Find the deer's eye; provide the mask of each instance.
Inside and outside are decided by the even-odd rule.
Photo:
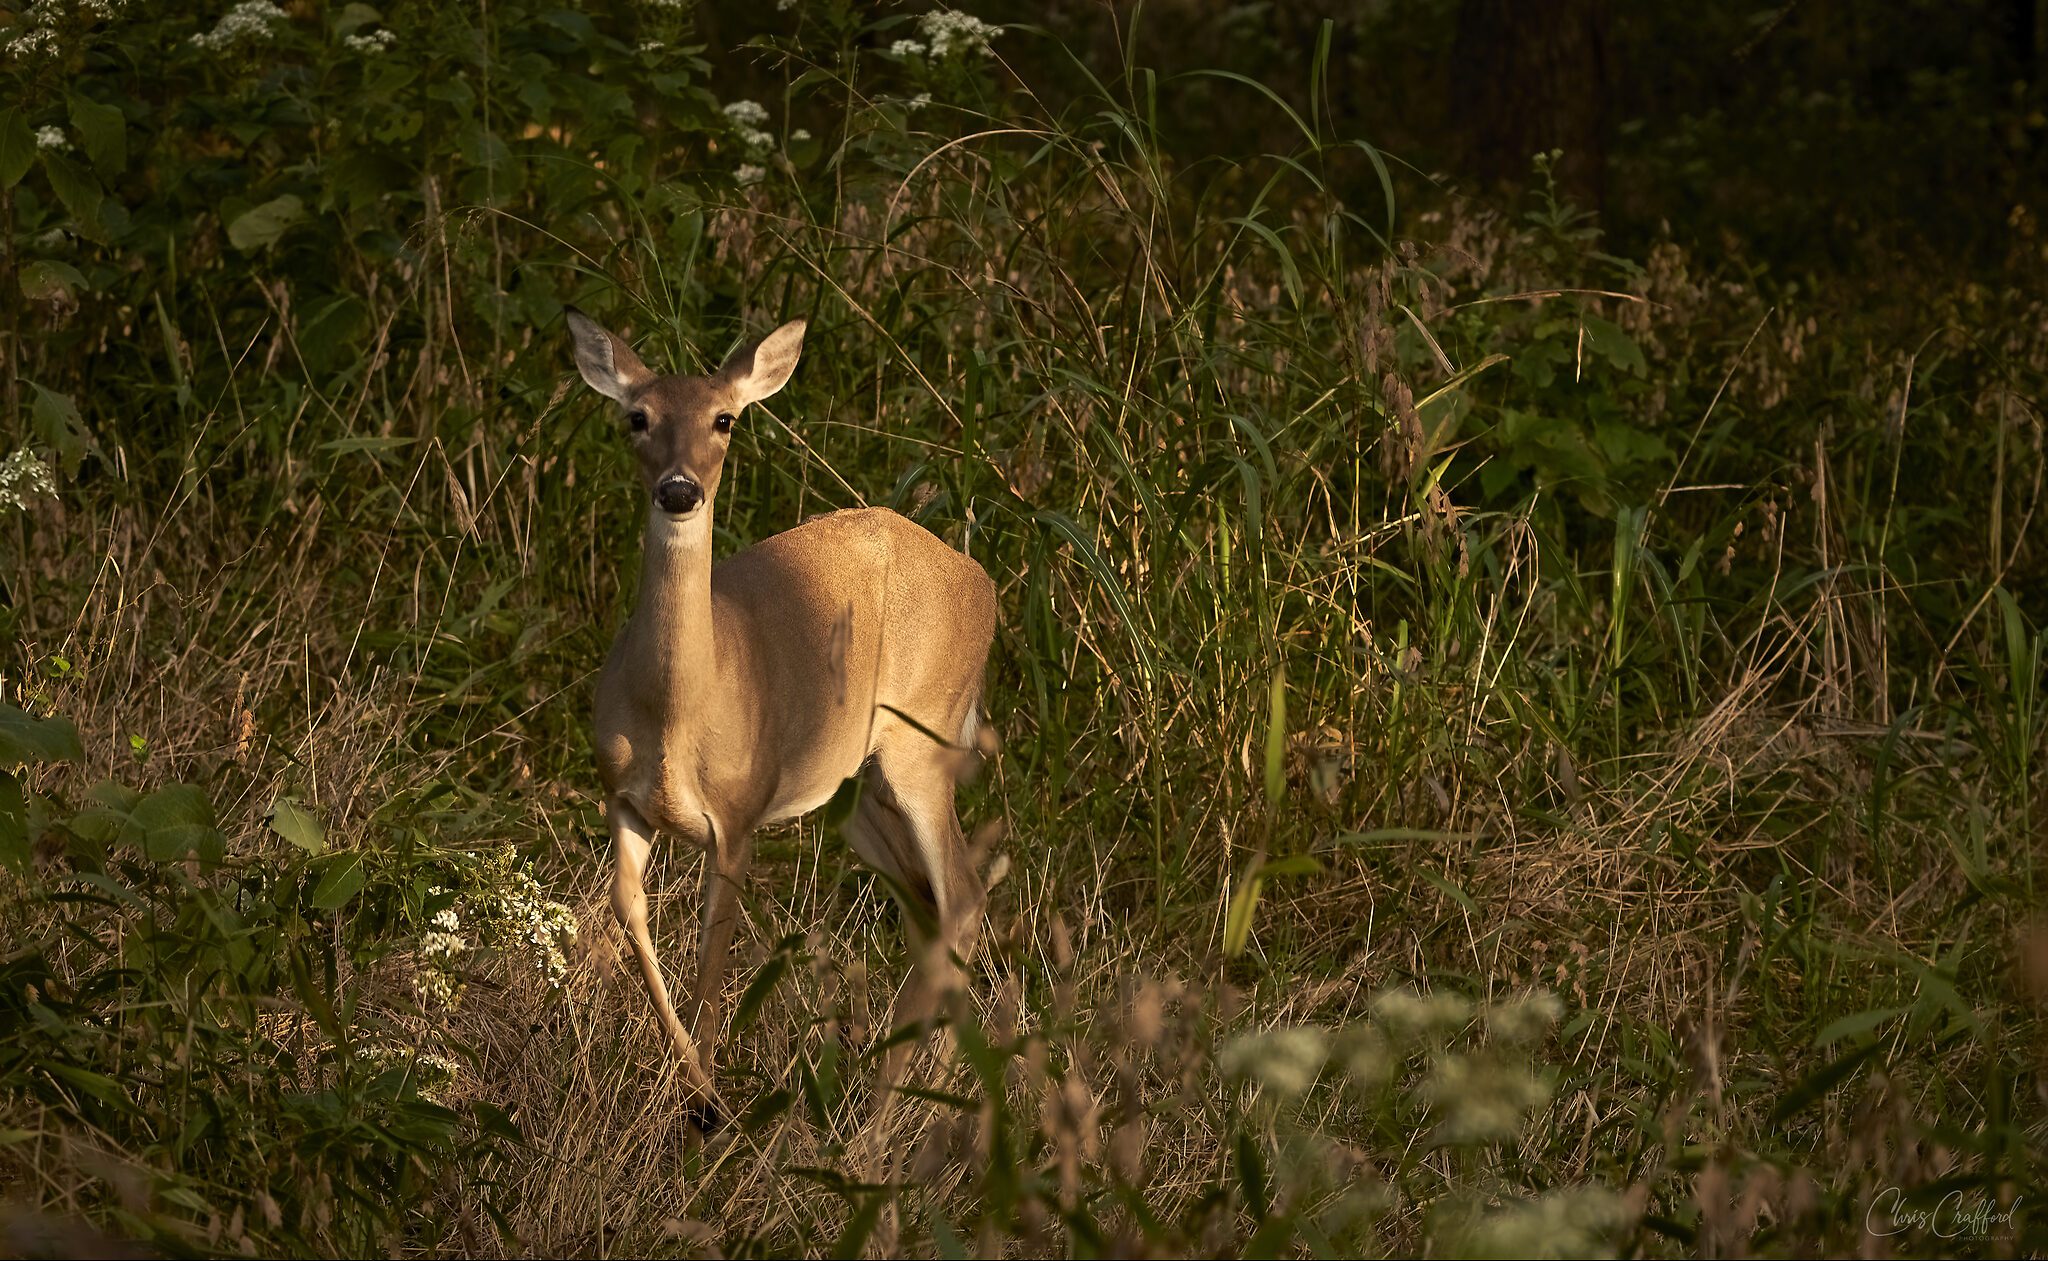
[[[632,431],[638,433],[643,433],[647,431],[649,424],[648,414],[643,409],[634,409],[627,417],[628,423]]]
[[[736,418],[731,413],[719,413],[714,420],[714,427],[718,432],[723,434],[731,432]]]

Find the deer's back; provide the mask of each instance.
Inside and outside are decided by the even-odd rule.
[[[763,736],[782,750],[782,780],[768,817],[786,817],[821,804],[871,751],[879,732],[898,719],[882,705],[951,740],[979,693],[996,614],[994,586],[978,564],[895,511],[873,508],[834,512],[769,538],[717,565],[711,577],[723,644],[743,637],[751,676],[763,701]]]

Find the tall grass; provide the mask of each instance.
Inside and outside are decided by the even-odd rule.
[[[1293,151],[1231,160],[1162,150],[1158,119],[1188,84],[1129,59],[1076,100],[1043,101],[1002,57],[892,57],[911,25],[804,6],[784,47],[771,157],[730,131],[683,52],[639,49],[627,10],[588,38],[510,13],[419,15],[413,98],[462,69],[486,138],[360,199],[250,251],[223,240],[242,220],[196,212],[156,249],[74,233],[79,293],[22,303],[15,440],[70,454],[59,493],[8,515],[4,761],[27,791],[11,806],[0,1140],[11,1240],[99,1229],[189,1251],[1169,1253],[1851,1250],[1899,1204],[2010,1203],[2042,1180],[2038,843],[2043,320],[2035,255],[2008,289],[1933,291],[1902,327],[1660,242],[1640,265],[1603,252],[1595,223],[1550,194],[1516,217],[1449,196],[1255,81],[1202,81],[1297,127]],[[555,313],[567,299],[606,315],[667,371],[710,365],[745,332],[807,315],[810,353],[790,389],[739,427],[714,529],[728,551],[835,506],[892,505],[975,556],[1003,596],[990,705],[1007,747],[962,814],[1007,821],[974,1007],[957,1012],[958,1065],[927,1064],[904,1183],[862,1185],[849,1155],[901,956],[890,902],[821,819],[762,837],[722,1080],[741,1115],[702,1145],[608,911],[586,697],[629,590],[640,514],[623,442],[577,390]],[[492,897],[512,848],[580,923],[560,988],[517,949],[476,952],[459,1001],[419,997],[432,916]],[[674,100],[675,129],[522,104],[520,74],[575,100],[577,70],[615,65]],[[687,969],[697,857],[658,853],[655,932]],[[2025,1204],[1981,1238],[1902,1227],[1913,1251],[2033,1251],[2042,1229]],[[298,176],[252,145],[245,207]],[[150,138],[184,163],[222,123]],[[1012,29],[990,47],[1023,65],[1049,37]],[[154,806],[99,779],[202,790]],[[239,108],[270,99],[244,66]]]

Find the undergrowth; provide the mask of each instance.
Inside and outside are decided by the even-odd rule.
[[[1047,33],[804,0],[752,55],[782,75],[776,100],[729,101],[679,7],[240,6],[240,25],[161,4],[39,0],[2,35],[8,480],[0,483],[0,888],[0,1223],[10,1251],[95,1252],[115,1236],[173,1252],[1166,1254],[2032,1252],[2042,1249],[2042,798],[2044,252],[2021,210],[2001,283],[1922,284],[1911,327],[1672,238],[1627,259],[1546,182],[1511,211],[1452,196],[1255,80],[1155,74],[1140,41],[1073,99],[1041,99],[1019,66],[1058,52]],[[811,351],[787,392],[742,419],[717,508],[722,553],[834,507],[881,503],[912,515],[987,567],[1003,599],[989,698],[1005,754],[963,797],[964,817],[1008,823],[957,1064],[926,1064],[900,1184],[858,1182],[851,1151],[902,952],[890,901],[819,818],[762,837],[721,1081],[739,1114],[703,1144],[609,913],[587,700],[628,602],[642,508],[612,418],[582,400],[558,316],[568,300],[605,317],[662,370],[701,370],[748,333],[807,316]],[[1159,117],[1195,81],[1293,128],[1292,150],[1231,160],[1163,148]],[[657,850],[656,934],[687,969],[697,856]]]

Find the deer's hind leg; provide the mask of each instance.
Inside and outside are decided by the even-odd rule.
[[[928,737],[912,730],[886,736],[848,831],[857,851],[895,884],[911,959],[910,972],[892,1007],[886,1037],[900,1039],[885,1052],[878,1074],[868,1137],[877,1159],[886,1150],[893,1107],[907,1070],[949,997],[964,988],[964,967],[971,962],[978,941],[986,896],[953,807],[954,762],[934,754]],[[947,1058],[951,1037],[940,1037],[939,1059]]]

